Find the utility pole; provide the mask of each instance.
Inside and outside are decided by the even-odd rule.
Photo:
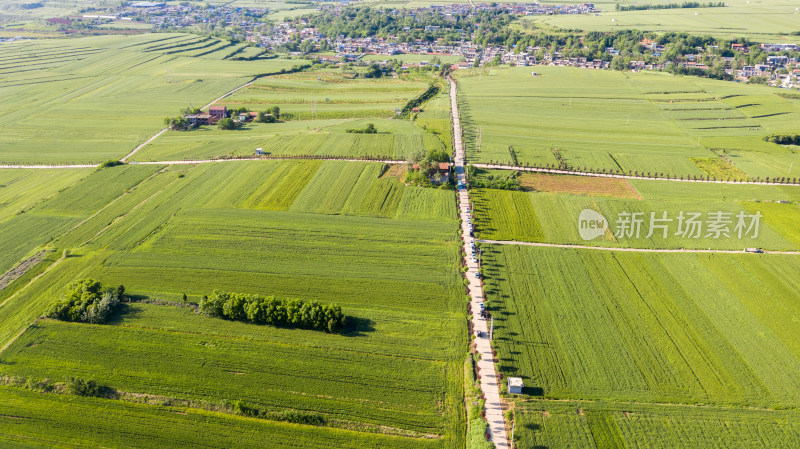
[[[515,422],[515,417],[513,417],[514,421],[512,424],[511,436],[510,443],[510,449],[513,449],[514,445],[514,440]]]
[[[479,152],[482,144],[482,129],[481,127],[477,127],[476,132],[476,153]]]
[[[493,339],[493,323],[494,319],[492,314],[491,318],[490,327],[490,332],[489,337],[491,342]]]

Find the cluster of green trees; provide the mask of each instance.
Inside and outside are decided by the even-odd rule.
[[[459,42],[463,39],[481,40],[484,35],[490,35],[511,23],[513,16],[501,9],[460,14],[448,17],[434,10],[415,10],[388,8],[374,8],[362,6],[350,6],[338,11],[328,9],[316,14],[301,18],[318,29],[322,35],[332,39],[341,36],[353,38],[394,36],[398,42],[414,42],[417,38],[428,43],[443,39],[445,43],[452,44]]]
[[[374,124],[372,123],[368,123],[364,129],[347,129],[346,132],[349,133],[370,134],[375,134],[378,132]]]
[[[643,10],[666,9],[695,8],[701,8],[724,7],[726,6],[724,2],[713,2],[703,3],[691,1],[681,3],[655,4],[622,5],[616,3],[616,11],[634,11]]]
[[[99,324],[106,323],[120,307],[124,296],[125,288],[121,285],[117,287],[108,287],[93,279],[82,279],[68,285],[62,299],[52,305],[46,312],[47,317],[65,321]]]
[[[800,145],[800,135],[773,135],[762,138],[765,141],[775,143],[783,145]]]
[[[438,94],[440,90],[440,86],[435,84],[428,86],[428,89],[419,96],[411,100],[405,105],[400,114],[400,117],[404,118],[409,116],[413,110],[413,109],[418,107]]]
[[[169,128],[174,130],[183,129],[189,129],[190,123],[183,116],[190,115],[194,115],[199,114],[202,112],[200,108],[198,108],[191,106],[187,106],[179,111],[179,115],[174,117],[166,117],[164,120],[164,125]]]
[[[209,297],[204,295],[199,304],[199,310],[206,315],[257,324],[266,324],[278,326],[293,327],[334,332],[342,330],[346,324],[347,318],[342,312],[340,306],[332,304],[322,305],[316,301],[308,302],[297,300],[280,299],[273,296],[265,297],[254,295],[230,293],[216,291]]]
[[[430,173],[438,167],[438,162],[450,162],[450,155],[443,149],[432,149],[427,152],[420,150],[413,152],[409,155],[407,161],[409,165],[409,169],[406,174],[405,181],[406,183],[419,186],[431,186]],[[433,175],[435,183],[442,183],[449,180],[443,178],[441,174],[437,172]],[[419,166],[419,170],[415,170],[411,169],[413,165]]]
[[[237,129],[241,127],[241,122],[236,121],[231,118],[224,118],[217,121],[218,128],[222,130],[233,130]]]
[[[260,123],[273,123],[280,119],[281,115],[280,109],[278,106],[274,106],[263,111],[259,111],[255,120]]]

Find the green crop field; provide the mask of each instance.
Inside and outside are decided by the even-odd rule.
[[[211,126],[189,131],[169,131],[134,155],[133,161],[197,160],[230,156],[254,156],[256,148],[262,148],[265,154],[280,155],[304,155],[350,157],[379,156],[385,158],[402,160],[415,151],[445,148],[444,142],[432,132],[425,132],[410,121],[382,118],[366,119],[341,119],[288,121],[281,123],[249,123],[235,131],[223,130]],[[364,129],[368,123],[374,124],[379,133],[375,134],[346,133],[348,129]]]
[[[493,69],[488,74],[470,71],[457,72],[465,141],[471,162],[513,162],[512,150],[520,164],[557,165],[561,159],[575,169],[618,170],[643,173],[651,172],[674,176],[701,176],[718,174],[706,172],[694,161],[715,158],[726,153],[734,166],[752,178],[781,177],[790,176],[792,164],[800,161],[800,156],[790,148],[762,141],[762,137],[774,134],[795,133],[800,116],[800,105],[779,95],[779,89],[742,85],[737,83],[656,73],[628,73],[561,67],[538,66],[534,68]],[[481,137],[481,147],[477,148],[478,130]],[[541,76],[530,76],[533,69]]]
[[[177,34],[148,34],[130,37],[107,36],[65,40],[40,40],[4,46],[0,58],[0,95],[4,100],[0,110],[0,163],[86,163],[121,158],[163,127],[163,117],[173,115],[188,105],[202,106],[234,88],[248,82],[256,75],[291,68],[293,61],[277,59],[262,61],[232,61],[214,57],[203,57],[199,48],[209,44],[221,56],[223,43],[204,40],[197,36]]]
[[[624,447],[624,443],[640,442],[639,447],[716,447],[740,444],[730,441],[763,441],[766,447],[792,447],[799,437],[796,412],[777,412],[773,409],[797,409],[800,399],[795,371],[800,368],[800,350],[797,325],[800,259],[789,255],[651,254],[497,245],[483,245],[489,309],[494,316],[495,344],[502,374],[523,377],[526,387],[524,398],[535,402],[518,402],[529,425],[517,426],[524,441],[561,447]],[[708,406],[695,410],[687,407],[642,405],[651,402]],[[570,406],[563,402],[551,403],[550,399],[589,402]]]
[[[4,441],[49,441],[74,428],[76,444],[141,445],[145,447],[193,444],[188,430],[206,421],[211,426],[245,426],[250,434],[290,441],[296,433],[299,446],[450,447],[463,445],[462,373],[465,337],[454,202],[451,191],[408,187],[385,173],[383,164],[310,161],[247,161],[174,167],[134,165],[100,170],[0,226],[14,226],[23,217],[37,218],[53,228],[49,244],[40,229],[19,229],[36,238],[4,255],[9,265],[44,244],[54,252],[28,277],[0,302],[0,348],[11,343],[0,355],[0,376],[62,382],[72,377],[89,378],[136,398],[144,395],[217,407],[225,401],[241,401],[268,411],[299,410],[322,414],[329,422],[323,427],[256,420],[191,408],[137,405],[118,400],[47,397],[29,402],[15,387],[0,393],[3,409],[27,418],[25,427],[0,419]],[[193,309],[169,304],[187,294],[192,302],[216,289],[340,304],[353,323],[343,334],[253,325],[197,315]],[[124,284],[129,294],[150,300],[128,304],[111,325],[97,325],[41,320],[30,326],[70,280],[89,276],[111,284]],[[163,425],[147,430],[128,430],[141,437],[83,432],[101,409],[113,417],[140,416],[145,422],[176,412],[181,428],[176,435],[165,435]],[[214,431],[225,447],[249,447],[232,432]],[[54,417],[53,407],[85,407],[85,416]],[[47,432],[32,432],[42,420],[56,420]],[[107,185],[104,195],[86,195],[97,184]],[[3,243],[10,249],[19,239]],[[55,260],[66,249],[69,256]]]
[[[424,92],[429,84],[415,79],[355,79],[338,69],[318,69],[304,72],[270,77],[259,80],[218,103],[233,108],[245,107],[254,111],[262,111],[277,105],[283,115],[289,114],[290,119],[276,123],[249,123],[235,131],[220,130],[215,127],[205,127],[189,131],[171,131],[145,147],[132,158],[138,161],[192,160],[229,156],[253,156],[256,148],[262,148],[265,153],[275,155],[349,156],[354,157],[377,156],[384,158],[405,159],[412,153],[422,150],[443,149],[450,147],[449,115],[445,94],[425,104],[426,110],[417,122],[390,118],[409,101]],[[377,134],[347,133],[353,129],[363,129],[372,122],[378,130]]]
[[[220,103],[232,107],[246,107],[253,110],[262,110],[272,106],[279,106],[282,113],[291,113],[302,119],[309,119],[379,117],[391,117],[397,108],[401,108],[411,99],[426,91],[427,82],[397,78],[362,79],[353,77],[354,72],[338,69],[321,69],[300,73],[276,76],[260,80],[230,96]],[[315,108],[315,114],[312,118],[312,112]]]
[[[4,170],[0,171],[0,226],[6,221],[33,208],[41,202],[55,195],[60,191],[79,181],[91,172],[85,169],[50,170]]]
[[[51,448],[91,447],[168,448],[199,447],[253,448],[274,447],[334,447],[347,448],[382,447],[411,448],[436,446],[435,440],[419,440],[361,432],[268,421],[234,416],[192,408],[153,406],[109,400],[43,394],[0,386],[0,404],[6,413],[0,419],[0,441],[3,447],[14,448],[46,447]]]
[[[685,248],[741,250],[748,247],[758,247],[775,250],[797,250],[800,246],[800,238],[792,225],[800,221],[800,189],[792,186],[725,185],[646,180],[631,180],[628,184],[640,198],[614,198],[590,191],[584,193],[564,194],[540,191],[524,192],[486,189],[475,189],[472,194],[477,236],[484,239],[573,244],[586,244],[595,246],[676,249]],[[590,241],[583,240],[579,233],[579,217],[583,209],[598,211],[608,220],[609,232]],[[686,218],[691,213],[702,213],[697,219],[702,222],[700,234],[677,234],[681,211]],[[642,213],[639,234],[622,234],[620,213]],[[758,233],[736,232],[740,212],[748,216],[760,213]],[[709,220],[715,220],[709,213],[726,213],[728,234],[709,234]],[[666,212],[667,222],[653,220],[652,224],[668,226],[666,238],[663,228],[654,227],[650,236],[651,213],[661,220]],[[574,176],[558,176],[568,182]],[[751,219],[745,217],[745,225],[749,228]]]
[[[737,409],[715,407],[637,404],[592,401],[582,402],[572,402],[535,401],[522,404],[516,411],[517,421],[523,431],[517,444],[521,447],[564,447],[587,448],[630,447],[648,448],[705,447],[753,447],[792,448],[800,444],[800,432],[796,429],[800,417],[796,410],[788,411]]]
[[[615,5],[638,5],[658,2],[607,1],[595,2],[596,7],[604,12],[597,15],[575,15],[531,16],[520,18],[521,23],[528,22],[535,25],[592,31],[614,31],[628,29],[637,29],[656,32],[683,32],[701,35],[711,35],[727,38],[747,37],[763,41],[780,41],[791,38],[789,34],[800,30],[800,14],[797,10],[797,4],[789,0],[727,0],[724,8],[686,8],[659,10],[625,11],[615,11]],[[551,0],[545,3],[581,3],[568,1],[563,2]]]

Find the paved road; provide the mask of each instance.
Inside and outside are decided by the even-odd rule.
[[[607,174],[575,171],[517,166],[497,164],[474,163],[476,164],[470,164],[478,168],[522,171],[544,173],[561,174],[581,176],[628,179],[637,179],[657,181],[687,182],[700,183],[734,184],[741,185],[797,185],[795,184],[780,183],[763,181],[755,182],[739,182],[719,180],[702,180],[662,178],[651,178],[640,176],[613,174]]]
[[[583,249],[610,251],[642,252],[653,253],[715,253],[738,254],[757,254],[755,253],[749,253],[743,250],[725,250],[703,249],[667,249],[645,248],[631,248],[603,247],[580,245],[533,242],[486,240],[482,239],[478,242],[490,244],[511,245],[518,245],[544,247]],[[770,254],[800,255],[800,251],[768,251],[766,250],[762,253]]]
[[[488,337],[489,333],[489,324],[486,319],[480,317],[479,310],[484,298],[483,287],[475,275],[478,270],[478,265],[471,256],[470,242],[474,239],[469,235],[469,194],[465,189],[458,192],[459,212],[462,222],[461,232],[464,238],[464,250],[467,255],[468,278],[473,316],[472,322],[474,331],[480,331],[481,337],[476,338],[477,351],[481,354],[481,359],[478,363],[479,373],[481,377],[481,389],[485,399],[486,418],[489,424],[490,439],[498,449],[509,449],[504,419],[502,402],[499,392],[499,383],[493,357],[491,342]],[[454,128],[455,164],[455,170],[458,182],[465,182],[465,156],[462,139],[460,117],[458,112],[457,91],[455,82],[450,78],[451,108]]]

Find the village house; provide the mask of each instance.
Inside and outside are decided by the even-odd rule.
[[[215,122],[223,118],[227,118],[227,107],[225,106],[214,105],[209,107],[209,115],[216,119]]]

